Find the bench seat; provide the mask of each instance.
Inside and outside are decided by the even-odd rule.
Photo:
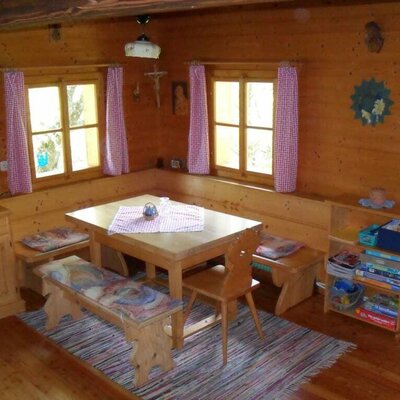
[[[38,251],[28,247],[21,242],[16,242],[14,245],[14,252],[17,259],[22,261],[27,264],[33,264],[39,262],[45,262],[54,260],[56,257],[78,251],[82,249],[89,249],[89,239],[82,241],[53,250],[45,252]]]
[[[20,241],[13,242],[13,248],[16,261],[17,273],[17,283],[19,287],[27,287],[41,294],[41,284],[32,273],[32,268],[41,264],[49,262],[58,258],[65,257],[69,255],[77,254],[85,258],[89,259],[89,254],[90,240],[88,239],[44,252],[29,247]]]
[[[272,280],[274,285],[282,288],[277,302],[275,308],[275,314],[280,315],[290,308],[311,296],[313,293],[316,276],[318,269],[324,261],[324,253],[309,247],[303,247],[292,254],[275,260],[264,257],[254,254],[252,259],[253,263],[253,267],[267,270],[270,269],[272,276]]]
[[[76,256],[71,256],[66,258],[53,261],[35,268],[34,273],[43,279],[43,295],[49,295],[44,308],[48,318],[45,328],[50,329],[56,327],[63,316],[69,314],[76,320],[83,316],[81,307],[118,326],[123,329],[127,340],[133,343],[131,360],[135,369],[134,384],[139,386],[147,382],[150,370],[153,366],[160,365],[166,372],[174,366],[171,355],[172,340],[165,332],[164,327],[169,321],[169,317],[182,309],[182,302],[147,286],[121,276],[105,269],[96,266]]]

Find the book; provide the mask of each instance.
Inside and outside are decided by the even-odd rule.
[[[382,258],[362,253],[360,256],[361,263],[363,264],[372,265],[378,267],[382,267],[382,269],[395,273],[400,273],[400,263],[398,262],[387,259]]]
[[[360,255],[357,253],[353,253],[346,250],[343,251],[333,256],[328,259],[329,263],[339,266],[344,268],[353,269],[360,264]]]
[[[387,277],[383,275],[376,274],[371,272],[360,269],[356,269],[355,273],[356,275],[383,282],[387,283],[391,285],[396,285],[400,287],[400,280]]]
[[[261,239],[261,243],[256,250],[256,254],[260,256],[274,260],[291,254],[300,249],[304,244],[300,242],[276,236],[268,235],[263,235]]]
[[[385,252],[373,249],[366,249],[365,252],[365,254],[370,255],[381,258],[397,262],[400,262],[400,256],[389,254]]]
[[[399,300],[398,296],[390,295],[382,293],[377,293],[372,296],[364,298],[363,307],[368,310],[372,311],[396,318],[398,316],[399,304]]]
[[[327,270],[328,274],[338,277],[347,279],[351,279],[353,278],[355,269],[354,268],[350,269],[351,268],[339,266],[333,263],[328,262],[327,265]]]
[[[381,282],[376,280],[361,276],[357,275],[356,274],[355,280],[360,282],[361,283],[369,284],[373,286],[380,287],[384,289],[396,291],[400,291],[400,286],[398,285],[393,285],[385,282]]]
[[[368,268],[368,269],[380,271],[388,274],[392,274],[396,276],[400,276],[399,270],[395,269],[385,266],[383,266],[371,263],[362,263],[361,265],[365,266],[362,268]]]
[[[384,306],[368,302],[363,303],[363,307],[367,310],[375,312],[379,314],[385,315],[393,318],[397,318],[398,314],[398,312]]]
[[[386,267],[378,266],[371,264],[366,264],[362,263],[356,268],[363,271],[367,271],[375,274],[384,276],[386,277],[400,280],[400,275],[398,272],[394,272],[389,269]]]
[[[355,310],[355,314],[358,318],[366,320],[371,322],[377,325],[385,327],[395,331],[396,327],[396,319],[368,310],[364,308],[360,307]]]

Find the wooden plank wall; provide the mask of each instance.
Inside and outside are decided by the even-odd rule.
[[[300,192],[328,197],[344,193],[366,196],[371,186],[382,186],[387,188],[390,198],[400,201],[399,185],[400,181],[400,96],[400,62],[399,55],[400,33],[398,22],[400,18],[400,3],[377,2],[371,5],[319,7],[272,10],[261,6],[227,10],[197,12],[193,14],[167,15],[162,20],[159,43],[163,50],[161,58],[168,68],[168,79],[175,80],[188,79],[187,66],[184,62],[190,60],[233,60],[240,61],[265,60],[270,61],[299,60],[303,62],[299,75],[299,161],[298,188]],[[375,127],[363,126],[359,120],[355,120],[350,97],[354,91],[354,86],[373,77],[379,81],[384,80],[391,93],[393,102],[392,115],[386,117],[384,123]],[[167,158],[174,156],[186,157],[186,147],[188,128],[188,120],[182,116],[163,116],[163,130],[162,153]],[[364,43],[364,25],[373,19],[381,26],[385,42],[380,54],[369,52]]]
[[[41,28],[11,32],[0,32],[0,65],[12,67],[103,63],[116,62],[124,65],[125,75],[124,97],[131,172],[153,167],[157,158],[162,157],[167,165],[172,157],[186,158],[189,116],[172,115],[172,81],[188,80],[188,66],[183,62],[194,59],[237,60],[260,60],[275,61],[296,59],[304,61],[300,73],[300,125],[298,190],[302,194],[329,197],[344,193],[351,193],[358,196],[366,195],[369,186],[381,185],[388,189],[389,197],[399,201],[400,127],[398,123],[400,83],[398,78],[400,65],[398,54],[400,35],[398,24],[400,13],[400,3],[379,3],[374,5],[312,7],[301,9],[273,9],[263,5],[215,10],[156,15],[146,27],[146,34],[163,49],[157,67],[168,72],[161,80],[161,108],[157,109],[151,80],[143,74],[153,69],[154,60],[124,57],[124,44],[135,39],[142,30],[132,18],[117,19],[75,24],[64,24],[61,29],[61,41],[51,41],[47,28]],[[363,79],[385,80],[395,103],[384,124],[374,127],[362,126],[359,121],[353,119],[350,96]],[[385,43],[380,54],[369,53],[363,42],[364,24],[373,19],[382,26]],[[4,108],[0,106],[0,160],[5,158],[5,121]],[[218,201],[236,202],[237,192],[249,189],[237,187],[223,200],[223,191]],[[6,191],[6,174],[0,171],[0,193]],[[133,90],[139,84],[140,91],[138,102],[133,97]],[[0,87],[0,103],[4,102],[2,81]],[[283,207],[279,212],[286,213]]]
[[[64,216],[66,212],[132,196],[136,194],[151,193],[155,187],[156,177],[156,170],[153,169],[114,177],[110,177],[57,187],[11,198],[0,200],[0,205],[12,211],[10,222],[13,236],[13,240],[18,240],[27,234],[31,234],[58,226],[68,226]]]
[[[47,27],[16,31],[0,31],[0,66],[13,68],[20,67],[30,67],[80,65],[111,63],[116,63],[122,65],[124,69],[124,105],[128,140],[131,172],[153,167],[159,155],[158,151],[160,118],[156,105],[152,81],[144,76],[144,72],[153,71],[153,60],[124,57],[124,46],[126,42],[134,40],[142,32],[134,17],[116,20],[106,20],[75,24],[63,24],[61,28],[61,38],[58,42],[51,40],[49,31]],[[3,105],[0,109],[0,160],[6,160],[6,119]],[[157,21],[153,21],[146,31],[153,40],[157,41]],[[0,194],[7,191],[7,177],[6,172],[0,172]],[[25,74],[47,74],[49,69],[37,68],[39,69],[25,71]],[[4,83],[1,73],[0,84],[0,104],[4,105]],[[140,97],[137,102],[133,96],[133,89],[139,84]],[[106,78],[106,69],[102,68],[103,74]],[[72,72],[78,71],[74,68]]]

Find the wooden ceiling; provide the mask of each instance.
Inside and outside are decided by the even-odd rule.
[[[15,29],[66,22],[72,22],[84,20],[114,17],[131,16],[146,14],[162,13],[176,11],[192,10],[215,7],[245,5],[243,4],[276,3],[289,2],[294,0],[17,0],[0,0],[0,29]]]
[[[11,29],[24,29],[32,27],[60,23],[70,23],[84,20],[106,18],[177,12],[182,11],[193,11],[208,8],[241,6],[246,5],[259,5],[275,7],[328,6],[336,5],[345,6],[357,4],[379,3],[381,0],[16,0],[0,0],[0,30]],[[398,0],[385,0],[386,3]]]

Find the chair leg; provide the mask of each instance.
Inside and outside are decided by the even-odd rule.
[[[257,312],[251,292],[249,292],[245,294],[245,296],[255,323],[257,331],[260,337],[261,338],[265,337],[264,336],[259,319]]]
[[[228,309],[227,304],[226,302],[222,302],[221,306],[222,316],[222,334],[223,354],[223,365],[227,365],[227,360],[228,334]]]
[[[184,313],[183,320],[183,325],[184,325],[191,311],[192,307],[197,295],[197,292],[195,291],[193,291],[190,298],[188,305]]]

